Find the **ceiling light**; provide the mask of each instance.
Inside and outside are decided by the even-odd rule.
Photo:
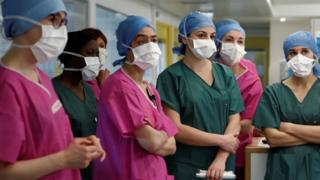
[[[281,17],[280,20],[280,22],[285,22],[286,20],[286,18],[285,17]]]

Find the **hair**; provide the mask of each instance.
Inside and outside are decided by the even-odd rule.
[[[68,35],[68,40],[64,50],[65,51],[76,53],[78,54],[85,45],[92,40],[96,40],[98,39],[94,37],[87,33],[85,33],[82,31],[76,31],[72,32],[69,32]],[[73,56],[72,55],[61,53],[58,58],[60,61],[60,62],[64,64],[68,59],[73,58]]]
[[[90,37],[94,39],[96,39],[101,38],[107,46],[107,39],[105,35],[103,34],[101,30],[94,28],[86,28],[81,31],[85,34],[83,35],[85,35]]]

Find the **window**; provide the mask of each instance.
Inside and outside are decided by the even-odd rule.
[[[117,60],[121,58],[118,54],[118,52],[116,46],[117,41],[115,33],[118,26],[120,22],[124,20],[127,16],[117,12],[109,10],[103,7],[98,5],[96,9],[96,22],[97,28],[101,30],[104,33],[108,40],[107,51],[108,51],[108,55],[107,59],[106,64],[107,69],[112,73],[120,67],[120,66],[113,67],[112,63],[116,60]]]

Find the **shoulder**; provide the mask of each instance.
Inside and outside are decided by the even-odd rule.
[[[222,77],[224,80],[228,82],[231,79],[235,79],[234,75],[230,68],[227,66],[221,63],[216,62],[212,62],[213,64],[214,72],[215,70],[218,77]]]
[[[161,78],[165,76],[171,76],[173,77],[182,76],[182,71],[184,67],[182,60],[179,61],[171,65],[167,68],[161,73],[160,72],[159,78]]]
[[[280,82],[279,83],[275,83],[266,87],[264,90],[263,95],[266,96],[277,96],[281,90],[283,90],[284,85]]]

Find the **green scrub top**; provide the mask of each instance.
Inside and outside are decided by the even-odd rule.
[[[69,118],[71,125],[72,130],[74,137],[85,137],[91,135],[96,135],[96,123],[97,111],[96,98],[90,86],[83,83],[82,82],[85,99],[82,100],[73,92],[66,86],[62,84],[53,78],[52,82],[55,90]],[[92,180],[92,164],[85,169],[81,169],[82,180]]]
[[[302,102],[300,103],[289,87],[282,83],[277,83],[266,88],[260,100],[253,122],[254,125],[259,128],[274,128],[278,129],[281,121],[289,122],[297,124],[310,125],[320,125],[320,84],[319,79],[317,79]],[[317,144],[313,144],[309,144],[296,146],[274,148],[270,149],[267,162],[267,168],[265,176],[265,180],[315,180],[320,179],[320,146]]]
[[[218,134],[223,134],[228,123],[228,116],[234,114],[241,112],[244,108],[241,96],[235,77],[228,67],[217,63],[212,62],[212,72],[214,79],[214,83],[210,86],[200,77],[181,61],[172,65],[159,75],[157,82],[157,88],[160,94],[162,102],[175,111],[180,114],[181,123],[198,129],[206,132]],[[199,169],[206,170],[210,165],[214,159],[219,148],[218,146],[204,147],[193,146],[177,142],[177,150],[175,154],[166,158],[169,174],[173,174],[177,180],[182,180],[195,179],[195,176]],[[233,155],[230,155],[226,164],[226,170],[233,170],[235,164]]]

